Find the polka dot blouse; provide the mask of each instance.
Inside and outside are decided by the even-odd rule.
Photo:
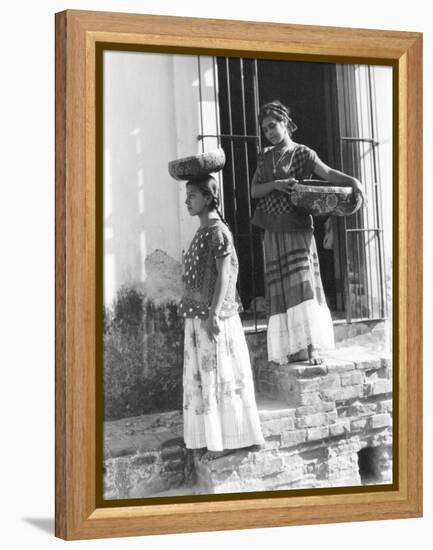
[[[229,317],[237,313],[240,309],[240,302],[237,296],[236,287],[238,272],[238,260],[230,231],[222,221],[217,220],[209,225],[198,229],[184,258],[184,272],[183,276],[184,288],[184,294],[179,306],[179,315],[186,318],[207,318],[212,301],[218,274],[216,266],[216,258],[230,255],[230,265],[229,282],[220,312],[222,318]]]

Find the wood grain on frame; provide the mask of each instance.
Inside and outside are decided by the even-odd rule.
[[[335,522],[417,517],[422,514],[422,391],[421,360],[422,338],[422,68],[422,34],[416,33],[183,18],[95,12],[67,11],[56,15],[56,535],[65,539],[77,539]],[[97,328],[96,294],[103,283],[95,278],[97,250],[96,220],[96,164],[95,53],[98,42],[205,51],[222,54],[270,56],[289,59],[389,64],[394,70],[394,139],[394,185],[396,210],[394,220],[394,284],[398,281],[393,318],[398,320],[394,350],[395,394],[398,452],[398,477],[395,490],[267,498],[216,500],[140,506],[98,507],[96,481],[97,390],[95,380],[97,348],[96,338]]]

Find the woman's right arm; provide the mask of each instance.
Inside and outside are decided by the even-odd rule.
[[[259,160],[259,165],[256,170],[253,177],[251,184],[251,196],[255,199],[259,199],[265,196],[274,191],[279,191],[284,193],[288,193],[293,185],[298,181],[293,178],[280,180],[273,180],[266,182],[262,182],[261,162],[264,162]]]
[[[261,198],[268,194],[276,189],[274,180],[266,183],[260,183],[262,184],[257,183],[256,178],[254,177],[252,182],[251,191],[251,195],[254,199]]]
[[[266,195],[273,191],[279,191],[285,193],[289,193],[291,188],[297,181],[296,179],[292,178],[284,180],[275,180],[265,183],[257,183],[256,174],[252,180],[251,193],[252,198],[261,198]]]

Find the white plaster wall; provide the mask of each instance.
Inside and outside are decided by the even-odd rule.
[[[384,66],[373,66],[361,65],[356,68],[357,111],[360,137],[373,138],[378,142],[375,158],[373,146],[369,143],[360,143],[361,165],[361,179],[365,186],[367,193],[367,202],[364,208],[364,224],[366,228],[374,229],[378,226],[374,205],[376,201],[375,195],[376,189],[380,200],[378,206],[382,218],[383,238],[383,253],[385,272],[385,283],[387,287],[387,312],[391,311],[391,297],[392,237],[392,68]],[[374,274],[372,279],[367,280],[369,300],[372,315],[380,315],[382,311],[377,307],[381,302],[381,288],[379,284],[379,265],[380,261],[378,244],[375,231],[369,231],[366,235],[365,246],[368,269]],[[373,113],[372,120],[370,107]]]
[[[104,298],[106,304],[110,304],[118,288],[124,284],[141,286],[147,279],[145,259],[156,250],[160,250],[179,262],[197,226],[197,220],[189,217],[184,204],[185,184],[174,180],[169,175],[167,166],[169,161],[216,147],[213,140],[199,141],[196,136],[205,133],[216,133],[216,117],[212,58],[194,56],[114,51],[104,53]],[[200,93],[204,102],[203,117],[200,112]]]
[[[375,66],[374,71],[375,93],[376,103],[377,139],[379,142],[378,150],[379,156],[379,177],[381,184],[381,189],[383,205],[382,211],[383,217],[384,238],[385,248],[385,257],[388,265],[392,255],[392,190],[393,186],[392,182],[393,174],[392,151],[393,144],[392,135],[392,70],[388,67]]]

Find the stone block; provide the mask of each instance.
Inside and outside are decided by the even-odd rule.
[[[159,471],[150,477],[132,482],[127,495],[130,498],[142,498],[154,495],[170,488],[173,488],[183,483],[184,477],[182,473],[176,473],[169,477],[165,478],[161,475]]]
[[[281,448],[292,447],[301,444],[305,442],[307,437],[307,429],[301,429],[287,432],[281,435]]]
[[[381,413],[383,414],[378,414],[373,416],[369,418],[369,425],[371,429],[376,429],[391,426],[392,424],[392,418],[390,414],[386,413]]]
[[[302,466],[298,466],[298,467],[273,475],[263,479],[263,482],[265,486],[265,490],[273,490],[278,489],[291,488],[294,482],[304,480],[304,474]]]
[[[365,385],[365,392],[366,396],[374,396],[376,395],[392,393],[392,382],[388,379],[383,379],[379,378],[374,381],[369,383]]]
[[[328,481],[324,480],[318,480],[315,475],[305,475],[300,479],[293,481],[290,485],[289,489],[305,489],[329,487],[330,485]],[[283,489],[286,487],[276,487],[276,489]]]
[[[381,413],[392,413],[393,407],[393,401],[392,399],[389,399],[379,402],[378,408],[378,412]]]
[[[106,444],[104,448],[104,456],[107,458],[113,458],[126,456],[130,456],[136,454],[137,449],[133,443],[129,440],[114,440]],[[158,446],[160,443],[158,440]]]
[[[208,471],[209,481],[214,485],[218,485],[236,482],[239,482],[240,480],[239,474],[235,471],[230,470],[214,471]],[[204,472],[200,473],[203,477]]]
[[[301,457],[299,453],[295,451],[285,452],[283,451],[279,454],[283,457],[284,469],[286,471],[292,471],[296,470],[298,471],[303,469],[304,461]]]
[[[313,405],[321,402],[322,400],[319,392],[317,391],[313,391],[315,392],[307,392],[299,394],[296,397],[296,403],[302,406],[303,405]]]
[[[329,477],[336,477],[353,473],[357,474],[359,469],[358,462],[358,456],[356,452],[349,453],[338,455],[328,460],[327,465],[328,473]]]
[[[138,434],[133,438],[131,440],[136,448],[138,452],[155,451],[159,451],[163,442],[165,438],[171,437],[171,432],[164,428],[159,434],[153,428],[152,432],[148,432],[143,434]]]
[[[319,403],[312,405],[308,405],[300,406],[295,409],[295,413],[296,417],[306,416],[322,412],[321,404],[319,401]]]
[[[353,371],[355,372],[343,373],[340,375],[341,381],[341,386],[345,387],[348,386],[357,385],[362,384],[363,380],[363,378],[362,373],[358,371]]]
[[[140,455],[133,458],[132,463],[134,467],[139,467],[143,465],[150,465],[155,463],[157,459],[157,456],[152,454],[147,454],[149,455]]]
[[[368,423],[368,418],[366,417],[361,417],[363,418],[358,418],[350,421],[350,428],[351,432],[355,432],[357,431],[364,430],[366,427]]]
[[[252,479],[250,480],[241,480],[241,491],[244,492],[250,492],[265,491],[266,489],[264,482],[260,479]]]
[[[274,436],[267,436],[265,439],[265,449],[268,450],[279,449],[281,445],[281,439],[280,435],[276,435]]]
[[[276,388],[278,392],[283,395],[290,395],[295,393],[299,390],[295,378],[286,374],[282,374],[278,376],[278,384],[276,384]]]
[[[337,374],[328,374],[327,376],[322,378],[320,382],[320,390],[322,391],[328,389],[336,389],[340,387],[341,385],[340,380],[340,376]]]
[[[320,401],[312,405],[308,405],[300,406],[295,409],[295,413],[296,417],[306,416],[318,413],[326,412],[330,412],[335,410],[335,403],[332,401]]]
[[[313,446],[309,446],[302,449],[299,449],[298,454],[301,459],[305,462],[318,461],[322,461],[326,459],[328,455],[327,451],[327,447],[322,445],[317,445]]]
[[[334,488],[335,487],[347,487],[358,486],[362,485],[362,482],[359,473],[355,472],[351,472],[343,474],[340,471],[335,478],[330,477],[328,481],[329,481],[329,486]]]
[[[298,378],[312,378],[324,376],[328,374],[328,369],[326,363],[321,365],[313,366],[299,366],[294,369],[295,376]]]
[[[377,403],[373,403],[362,401],[357,400],[352,403],[346,408],[345,412],[347,416],[361,416],[370,415],[375,413],[377,409]]]
[[[256,465],[252,463],[250,464],[245,464],[239,467],[237,471],[239,476],[241,480],[261,477],[263,474],[263,467],[261,466],[256,466]]]
[[[170,447],[163,449],[161,453],[161,456],[164,461],[167,460],[183,459],[185,452],[185,448],[183,447]]]
[[[259,414],[261,422],[265,422],[269,420],[278,419],[295,419],[297,408],[280,408],[282,409],[270,410],[265,409],[263,410],[259,410]]]
[[[308,429],[307,432],[307,441],[316,441],[322,439],[328,438],[329,436],[329,427],[327,426],[319,426],[321,427],[316,427]]]
[[[248,464],[254,453],[244,449],[241,449],[229,454],[207,461],[205,452],[201,457],[197,457],[195,460],[196,468],[203,469],[206,471],[222,471],[226,470],[233,471],[243,464]]]
[[[267,382],[261,381],[259,381],[258,385],[258,389],[261,393],[267,397],[275,398],[279,395],[279,391],[276,387],[271,385]]]
[[[308,415],[297,418],[296,423],[296,427],[300,429],[303,428],[321,426],[328,424],[328,419],[326,413],[315,413],[317,414]]]
[[[336,457],[342,455],[353,454],[358,452],[362,448],[360,436],[357,434],[351,434],[349,439],[341,439],[331,446],[328,447],[328,454],[329,458]]]
[[[330,433],[330,437],[334,437],[347,434],[350,430],[350,423],[349,419],[346,419],[339,421],[334,424],[329,425]]]
[[[336,410],[326,413],[327,423],[330,425],[335,423],[338,419],[338,414]]]
[[[260,456],[260,459],[252,461],[239,467],[238,472],[240,479],[256,478],[260,478],[264,476],[268,476],[285,470],[285,465],[282,456],[274,455],[269,453],[265,453]]]
[[[337,389],[324,390],[321,394],[324,399],[336,401],[344,401],[357,398],[362,397],[364,392],[364,385],[355,385],[353,386],[347,386],[343,388]]]
[[[165,462],[163,467],[165,472],[183,472],[185,466],[185,462],[183,459],[177,460],[172,460]]]
[[[273,419],[262,422],[262,430],[264,437],[275,435],[278,435],[285,432],[295,429],[295,422],[293,418],[281,418],[279,419]]]
[[[391,369],[392,367],[392,358],[389,354],[389,356],[384,356],[380,358],[381,367],[384,368]]]
[[[317,463],[315,462],[305,463],[303,469],[304,475],[316,475]]]
[[[354,358],[356,369],[363,370],[378,370],[381,366],[381,359],[373,355],[369,356],[367,355],[363,357]]]
[[[336,411],[336,406],[334,401],[322,401],[321,404],[321,410],[324,412],[331,413],[329,412]]]
[[[296,382],[297,388],[300,393],[309,392],[318,391],[320,387],[322,380],[317,378],[314,378],[310,379],[298,379]]]
[[[297,389],[293,388],[288,390],[284,390],[283,388],[279,388],[278,392],[277,397],[287,403],[288,407],[292,408],[296,408],[300,406],[311,405],[320,404],[322,400],[319,391],[307,392],[301,392]]]
[[[377,372],[379,378],[386,379],[392,379],[392,369],[387,367],[381,367]]]
[[[262,479],[241,479],[236,475],[232,475],[225,480],[223,480],[218,483],[214,483],[204,479],[198,480],[205,493],[213,494],[234,493],[242,492],[261,491],[266,490]]]
[[[345,360],[337,359],[331,358],[333,359],[326,359],[326,363],[328,374],[332,374],[337,373],[337,374],[354,370],[355,366],[354,362]]]

